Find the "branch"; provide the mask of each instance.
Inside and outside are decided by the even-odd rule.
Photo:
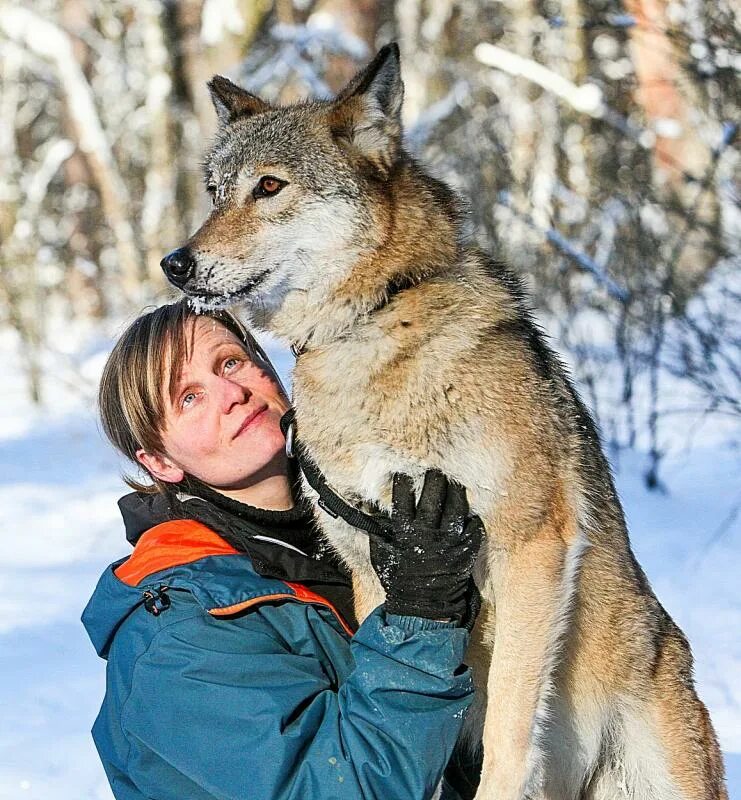
[[[581,270],[594,276],[599,283],[603,285],[610,296],[624,304],[629,300],[629,291],[619,285],[587,254],[568,240],[563,234],[552,228],[543,228],[535,223],[530,215],[516,210],[511,204],[507,192],[500,192],[498,196],[499,203],[525,222],[532,228],[545,236],[548,241],[565,255],[569,257]]]
[[[586,83],[579,86],[531,59],[525,58],[497,46],[486,43],[481,43],[474,48],[474,56],[483,64],[515,76],[523,77],[563,100],[576,110],[601,120],[635,141],[644,149],[651,149],[644,136],[645,131],[627,117],[605,104],[602,90],[595,83]],[[674,165],[674,168],[684,173],[680,167]]]
[[[406,141],[411,150],[415,152],[421,152],[422,148],[426,142],[435,126],[448,117],[459,107],[469,88],[468,82],[459,79],[451,88],[445,96],[425,109],[417,118],[406,132]]]
[[[29,181],[25,194],[25,203],[19,211],[12,238],[20,239],[25,238],[22,229],[29,223],[33,222],[47,194],[48,185],[61,166],[74,152],[74,145],[68,139],[61,139],[55,141],[47,148],[40,165]]]
[[[6,2],[0,5],[0,29],[9,39],[22,45],[31,52],[51,62],[57,71],[66,99],[78,147],[86,157],[99,190],[104,212],[114,233],[118,257],[127,291],[132,297],[138,294],[139,260],[134,243],[133,233],[126,211],[129,207],[127,188],[119,173],[95,106],[92,90],[75,58],[70,38],[62,29],[33,12]]]
[[[603,117],[605,110],[602,91],[596,84],[586,83],[579,86],[531,59],[525,58],[502,48],[488,43],[480,43],[474,49],[474,56],[481,64],[506,72],[511,75],[523,77],[562,99],[578,111],[597,118]]]

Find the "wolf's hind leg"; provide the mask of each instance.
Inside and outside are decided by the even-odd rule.
[[[666,756],[666,767],[672,781],[680,790],[679,796],[688,800],[727,800],[723,766],[719,745],[706,708],[696,694],[692,677],[692,655],[685,637],[671,619],[664,617],[665,632],[660,642],[655,665],[652,697],[649,703],[652,724],[657,733]]]
[[[720,761],[714,765],[707,763],[714,750],[707,749],[700,717],[693,719],[695,714],[677,694],[668,694],[658,701],[634,701],[623,706],[619,713],[619,720],[605,740],[605,744],[599,766],[584,793],[584,800],[699,800],[727,800]],[[681,709],[688,715],[670,720],[670,728],[666,727],[667,704],[672,707],[672,715]],[[669,688],[663,685],[662,693]],[[707,771],[712,766],[719,769]]]
[[[571,673],[569,681],[563,680],[563,676],[557,681],[549,706],[546,732],[541,741],[544,754],[542,792],[533,792],[533,797],[545,800],[584,800],[583,789],[598,766],[606,727],[605,708],[601,698],[596,696]]]
[[[356,617],[360,624],[375,609],[384,602],[385,594],[380,582],[374,572],[370,569],[352,569],[352,582]]]

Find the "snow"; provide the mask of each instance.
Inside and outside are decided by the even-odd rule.
[[[0,735],[0,800],[110,800],[111,795],[89,733],[104,690],[104,663],[97,658],[78,619],[102,569],[111,561],[129,552],[115,502],[125,490],[119,475],[122,465],[101,438],[94,415],[94,385],[111,341],[99,332],[66,328],[49,339],[64,344],[65,350],[47,358],[44,367],[45,406],[39,410],[28,406],[22,375],[23,362],[12,334],[0,332],[0,377],[4,401],[0,409],[0,548],[0,702],[3,718]],[[726,431],[715,436],[706,424],[701,441],[685,451],[682,428],[676,430],[677,446],[661,469],[669,493],[648,493],[642,483],[645,454],[622,455],[616,476],[636,552],[658,596],[687,635],[694,649],[699,692],[710,710],[725,753],[731,797],[741,800],[741,601],[737,581],[741,570],[741,516],[732,513],[739,501],[739,454],[723,443]],[[289,353],[268,342],[267,348],[285,378],[293,361]]]
[[[478,61],[487,66],[504,71],[514,76],[522,76],[562,99],[575,109],[595,117],[600,117],[604,114],[603,95],[602,90],[595,83],[587,83],[577,86],[572,82],[531,59],[525,58],[498,46],[483,42],[474,47],[474,56]]]

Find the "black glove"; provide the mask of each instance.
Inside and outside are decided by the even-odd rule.
[[[372,564],[386,592],[386,611],[390,613],[453,621],[471,631],[480,606],[480,596],[470,576],[482,541],[484,528],[480,518],[470,516],[465,488],[450,481],[438,470],[428,470],[425,475],[423,489],[416,507],[412,480],[408,475],[394,474],[391,517],[384,518],[389,530],[388,538],[370,534],[370,555]]]

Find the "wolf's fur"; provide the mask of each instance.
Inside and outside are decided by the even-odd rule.
[[[400,115],[402,92],[397,49],[388,46],[336,99],[274,108],[218,76],[210,87],[222,123],[206,165],[207,181],[214,195],[214,211],[187,244],[197,266],[184,290],[205,304],[235,300],[244,303],[253,323],[302,348],[293,377],[298,434],[333,487],[351,500],[389,506],[391,473],[403,471],[418,479],[432,466],[468,487],[472,508],[483,518],[488,535],[475,574],[485,600],[468,652],[478,686],[478,701],[467,721],[467,736],[484,744],[484,767],[478,798],[713,800],[726,797],[718,745],[706,709],[695,694],[688,642],[653,594],[630,548],[623,515],[593,422],[530,315],[518,279],[467,241],[457,199],[448,187],[426,174],[402,149]],[[367,536],[316,510],[326,535],[352,569],[360,619],[383,600],[382,591],[369,564]],[[288,182],[275,196],[253,200],[252,190],[264,174]]]

